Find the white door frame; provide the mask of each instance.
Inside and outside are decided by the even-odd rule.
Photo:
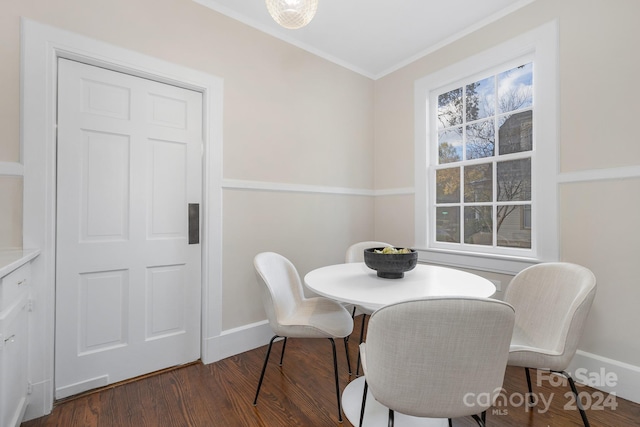
[[[214,345],[215,339],[221,335],[222,260],[220,256],[222,252],[222,112],[223,79],[215,76],[42,24],[23,18],[21,22],[21,148],[24,167],[23,232],[23,247],[41,250],[40,255],[33,263],[32,298],[34,302],[29,324],[29,378],[31,394],[25,418],[28,419],[50,413],[54,399],[55,240],[56,208],[56,114],[57,58],[65,58],[197,91],[203,93],[203,180],[202,211],[202,324],[201,357],[204,363],[215,362],[218,352]]]

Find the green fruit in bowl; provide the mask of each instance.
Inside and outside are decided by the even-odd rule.
[[[390,246],[386,246],[388,247],[385,247],[381,250],[377,250],[373,251],[376,253],[387,254],[404,254],[411,253],[411,250],[407,248],[398,249]]]

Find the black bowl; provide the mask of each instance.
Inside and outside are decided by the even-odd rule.
[[[377,276],[382,278],[395,279],[404,277],[404,272],[412,270],[417,264],[418,253],[414,250],[411,249],[411,253],[399,254],[385,254],[373,252],[376,250],[381,250],[384,248],[370,248],[364,250],[364,261],[367,267],[377,271]]]

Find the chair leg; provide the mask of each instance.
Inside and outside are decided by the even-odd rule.
[[[360,416],[359,427],[362,427],[363,423],[363,419],[365,411],[366,400],[368,388],[368,385],[365,378],[363,393]]]
[[[334,368],[336,388],[336,392],[338,407],[338,418],[340,423],[343,423],[341,400],[339,383],[338,370],[336,350],[335,342],[333,338],[329,338],[330,342],[331,340],[333,355]]]
[[[347,364],[348,366],[348,371],[350,377],[352,374],[351,366],[350,361],[350,356],[348,348],[348,336],[344,338],[345,351]]]
[[[590,427],[589,421],[588,421],[586,413],[580,401],[580,398],[574,381],[570,374],[564,371],[558,371],[567,378],[572,391],[575,397],[576,403],[580,413],[583,423],[585,427]]]
[[[365,323],[366,318],[366,314],[362,314],[362,321],[360,333],[360,337],[359,344],[360,344],[364,341]],[[356,370],[356,377],[359,376],[359,369],[361,361],[360,352],[358,351],[357,365]]]
[[[394,411],[391,409],[389,409],[388,426],[389,427],[393,427],[394,425]]]
[[[356,306],[354,306],[352,312],[352,319],[356,318],[355,317],[356,310]],[[351,336],[347,336],[346,339],[348,341],[350,337]]]
[[[448,418],[448,427],[452,427],[452,419],[450,418]]]
[[[258,397],[264,377],[266,369],[267,364],[272,347],[274,340],[279,337],[275,334],[271,339],[268,347],[263,366],[258,384],[253,404],[255,406],[257,405],[257,401]]]
[[[480,427],[485,427],[485,420],[477,415],[475,414],[471,416],[473,417],[473,419],[477,422]],[[485,412],[482,413],[485,414]]]
[[[525,367],[526,378],[528,387],[529,397],[530,406],[534,406],[535,405],[534,396],[533,398],[532,384],[530,375],[530,371],[528,367]]]
[[[283,347],[282,348],[281,355],[279,363],[279,366],[282,366],[283,364],[283,360],[285,349],[287,342],[287,337],[284,337]]]

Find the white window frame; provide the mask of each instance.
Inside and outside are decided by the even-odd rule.
[[[415,243],[421,261],[508,274],[515,274],[527,266],[541,262],[559,260],[559,251],[557,186],[558,166],[558,53],[557,22],[553,21],[510,40],[417,80],[414,87],[415,105]],[[520,249],[502,251],[498,253],[474,252],[467,250],[447,249],[437,244],[431,234],[429,218],[434,188],[429,177],[434,175],[431,166],[435,143],[431,141],[433,123],[429,118],[434,114],[433,109],[437,103],[432,98],[437,96],[436,89],[442,88],[473,76],[488,72],[498,66],[511,63],[520,58],[526,58],[534,63],[534,152],[532,158],[532,175],[535,180],[532,184],[532,249],[524,251]]]

